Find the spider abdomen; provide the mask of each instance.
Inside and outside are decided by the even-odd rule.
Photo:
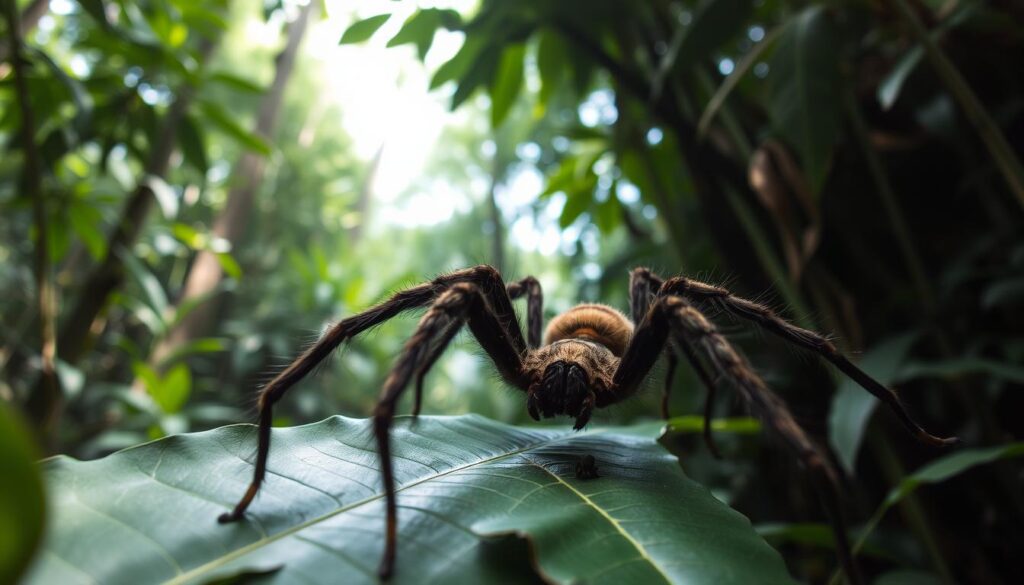
[[[545,338],[547,344],[567,339],[581,339],[598,343],[609,349],[617,357],[621,357],[632,335],[633,325],[627,317],[617,310],[606,305],[596,304],[581,304],[558,316],[548,325]]]

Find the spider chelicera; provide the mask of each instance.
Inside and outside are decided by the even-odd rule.
[[[587,425],[593,411],[633,397],[668,344],[668,375],[676,368],[676,350],[684,356],[707,387],[709,407],[717,381],[725,380],[737,389],[752,411],[794,452],[813,479],[836,534],[838,555],[845,571],[857,581],[838,499],[837,474],[824,453],[808,438],[779,398],[695,305],[720,309],[760,326],[790,342],[820,355],[889,406],[909,431],[928,445],[949,445],[957,440],[930,435],[908,415],[897,395],[854,365],[823,335],[790,324],[763,305],[734,296],[728,290],[680,276],[664,279],[644,268],[635,268],[630,275],[630,318],[610,307],[596,304],[581,304],[551,320],[541,345],[543,295],[537,279],[530,277],[506,284],[497,269],[484,265],[447,274],[397,293],[371,309],[340,321],[262,389],[259,395],[258,447],[253,481],[233,510],[218,517],[222,523],[240,520],[258,492],[265,475],[270,443],[273,405],[343,342],[405,311],[428,307],[385,381],[373,419],[386,498],[386,541],[379,572],[386,579],[394,569],[397,540],[397,512],[389,433],[397,401],[415,377],[414,415],[419,414],[424,376],[465,323],[507,383],[526,392],[526,408],[534,420],[568,414],[577,430]],[[512,301],[525,295],[527,301],[527,340],[523,336]],[[661,413],[667,417],[668,384],[664,387]],[[705,419],[705,436],[712,451],[716,451]]]

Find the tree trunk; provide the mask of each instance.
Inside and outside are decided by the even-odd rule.
[[[358,219],[357,223],[348,230],[348,244],[353,247],[358,244],[369,222],[373,193],[374,184],[384,151],[384,144],[383,142],[376,152],[370,164],[365,176],[357,198],[354,210]]]
[[[213,236],[225,239],[234,246],[241,240],[265,169],[265,159],[260,155],[245,151],[236,166],[234,186],[229,192],[225,207],[217,217],[211,231]],[[286,45],[276,59],[276,68],[273,83],[261,102],[255,132],[269,141],[273,133],[281,107],[284,91],[293,70],[299,46],[303,38],[314,2],[310,2],[302,8],[297,18],[289,27]],[[152,354],[151,363],[158,365],[177,348],[204,334],[210,323],[216,321],[217,299],[209,299],[195,308],[157,345]],[[199,252],[187,277],[179,303],[211,294],[219,285],[223,278],[223,270],[215,253],[205,250]]]
[[[33,219],[36,228],[35,257],[35,281],[39,315],[40,349],[40,379],[36,389],[29,401],[29,413],[36,423],[41,442],[49,449],[53,447],[55,431],[58,427],[63,400],[56,369],[56,331],[55,327],[56,309],[56,292],[53,284],[48,243],[47,205],[42,180],[43,170],[35,140],[36,124],[25,73],[25,63],[22,51],[24,29],[13,1],[4,6],[9,36],[9,54],[12,59],[17,104],[21,114],[20,128],[24,161],[21,183],[32,199]]]
[[[59,336],[60,358],[72,365],[79,360],[88,348],[94,321],[104,309],[111,294],[121,286],[124,280],[124,267],[121,255],[129,252],[141,232],[154,200],[154,195],[146,180],[150,176],[163,178],[167,173],[176,142],[178,129],[188,110],[194,94],[194,88],[187,84],[181,90],[165,116],[158,136],[137,186],[128,199],[117,225],[108,239],[105,258],[87,277],[77,302],[66,321]],[[200,64],[207,62],[215,46],[212,41],[205,39],[200,44]]]
[[[20,35],[22,39],[36,27],[41,18],[49,9],[49,0],[33,0],[21,13],[19,18],[20,26]],[[11,54],[9,45],[0,45],[0,63],[6,62]]]

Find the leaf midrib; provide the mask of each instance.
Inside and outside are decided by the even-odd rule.
[[[605,510],[594,502],[590,497],[577,489],[558,475],[549,470],[545,467],[529,459],[531,464],[541,469],[545,472],[550,475],[580,498],[585,504],[592,508],[605,518],[618,533],[637,549],[641,559],[646,561],[659,573],[666,583],[672,584],[672,580],[668,577],[662,569],[649,555],[646,550],[631,534],[624,530],[619,522]]]
[[[221,567],[236,559],[286,537],[291,536],[307,528],[340,514],[380,499],[384,497],[385,493],[379,493],[334,510],[239,548],[213,560],[180,574],[165,582],[166,585],[181,584],[202,574]],[[604,428],[599,430],[563,434],[553,438],[536,442],[516,450],[473,462],[413,481],[396,489],[396,493],[456,472],[510,457],[569,438],[573,438],[587,434],[596,434],[604,432]]]

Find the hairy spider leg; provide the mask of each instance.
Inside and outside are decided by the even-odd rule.
[[[411,415],[417,418],[420,413],[422,403],[423,385],[426,377],[442,354],[451,340],[458,333],[459,327],[453,327],[448,330],[442,332],[437,343],[434,343],[428,355],[423,361],[416,373],[415,386],[414,403]]]
[[[543,294],[541,286],[538,280],[532,276],[528,276],[520,280],[508,284],[507,289],[510,298],[514,300],[525,294],[527,295],[527,326],[529,347],[533,350],[541,346],[541,334],[543,327]]]
[[[508,284],[506,289],[511,300],[516,300],[526,293],[527,297],[527,305],[528,341],[530,349],[536,349],[540,344],[542,326],[543,326],[542,316],[543,296],[541,287],[537,279],[530,275],[520,280]],[[426,376],[442,353],[443,353],[448,341],[435,345],[433,350],[416,373],[414,403],[412,411],[412,416],[418,416],[421,411],[423,387]]]
[[[397,402],[412,377],[430,357],[430,345],[439,340],[442,347],[447,344],[463,325],[468,322],[470,330],[494,362],[501,376],[512,385],[525,389],[529,382],[524,377],[521,354],[511,343],[499,318],[477,286],[471,283],[458,283],[440,295],[420,321],[416,331],[405,345],[385,382],[374,416],[374,424],[381,464],[381,472],[386,498],[386,532],[385,549],[378,572],[381,579],[387,579],[393,571],[397,544],[397,508],[389,433]]]
[[[396,293],[386,301],[358,314],[342,320],[297,358],[261,390],[259,397],[258,445],[253,479],[247,490],[232,511],[219,515],[218,522],[225,523],[240,520],[258,492],[265,475],[271,435],[272,407],[295,384],[303,378],[345,341],[406,311],[423,307],[452,286],[461,283],[473,283],[486,298],[505,336],[519,355],[526,350],[522,332],[500,273],[491,266],[482,265],[439,276],[433,280]]]
[[[635,324],[640,324],[648,313],[651,305],[664,283],[663,279],[646,268],[639,267],[633,269],[630,274],[630,302],[631,316]],[[690,346],[684,343],[679,347],[705,387],[707,392],[705,402],[702,438],[715,459],[721,459],[720,452],[714,440],[711,425],[711,418],[717,386]],[[670,419],[669,404],[673,376],[678,363],[678,358],[670,342],[665,351],[668,359],[666,377],[662,393],[661,410],[662,417],[666,420]]]
[[[705,316],[683,298],[675,295],[660,298],[651,313],[660,312],[665,316],[660,321],[667,321],[673,337],[681,344],[688,342],[700,348],[714,370],[734,385],[755,414],[780,437],[801,462],[811,477],[826,513],[829,517],[836,540],[836,548],[840,563],[852,583],[858,584],[864,582],[854,561],[847,536],[846,524],[838,496],[839,486],[837,474],[824,454],[814,445],[794,419],[785,404],[752,369],[749,364],[716,329]]]
[[[717,459],[723,459],[713,436],[711,421],[717,385],[711,375],[701,361],[690,343],[677,343],[707,390],[703,418],[703,439],[711,455]]]
[[[958,443],[959,439],[955,437],[943,438],[928,433],[909,415],[897,394],[870,376],[854,364],[839,351],[834,344],[821,334],[796,326],[784,320],[768,307],[736,296],[726,289],[681,277],[674,277],[665,281],[659,292],[659,296],[678,295],[694,302],[706,301],[723,309],[734,315],[753,322],[776,335],[800,347],[818,354],[830,362],[847,376],[887,405],[897,416],[907,430],[922,442],[938,446],[945,446]]]
[[[635,325],[639,325],[646,316],[652,303],[656,299],[656,295],[663,283],[662,279],[647,269],[638,267],[633,269],[630,273],[629,287],[630,291],[630,316]],[[670,344],[664,349],[667,357],[667,369],[661,399],[661,414],[664,420],[670,418],[669,403],[673,378],[678,363],[678,359]]]
[[[660,405],[662,418],[666,421],[670,419],[670,399],[673,379],[678,363],[678,359],[673,351],[667,347],[665,352],[667,359],[667,364]]]

